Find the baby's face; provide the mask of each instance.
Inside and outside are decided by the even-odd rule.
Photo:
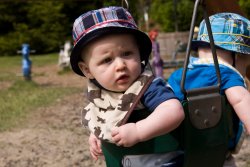
[[[86,77],[90,79],[95,79],[105,88],[112,91],[121,92],[125,91],[137,78],[141,72],[141,63],[139,49],[136,42],[135,38],[131,35],[127,34],[112,34],[99,38],[93,42],[89,44],[85,50],[82,54],[82,57],[84,61],[79,63],[79,66],[82,70]]]

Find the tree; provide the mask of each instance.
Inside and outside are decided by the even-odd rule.
[[[15,33],[15,25],[19,22],[24,22],[26,21],[26,17],[22,17],[26,15],[26,11],[25,6],[26,2],[15,2],[15,1],[11,3],[5,2],[7,3],[0,3],[0,50],[1,55],[5,55],[9,53],[15,53],[16,51],[20,46],[17,41],[18,36],[17,38],[18,33]]]
[[[29,43],[32,49],[35,49],[38,54],[58,51],[60,46],[67,40],[73,39],[71,35],[73,23],[76,18],[87,11],[107,6],[113,5],[120,6],[122,1],[108,0],[86,0],[64,1],[28,1],[10,0],[0,4],[0,49],[1,55],[15,55],[16,51],[20,49],[22,43]],[[132,9],[135,14],[135,6],[136,2],[132,1],[134,2],[130,2],[130,12]]]
[[[36,50],[38,54],[59,51],[59,46],[63,45],[66,40],[72,40],[72,28],[74,20],[79,16],[87,11],[111,5],[120,6],[122,5],[122,1],[112,0],[83,0],[61,1],[31,1],[9,0],[2,3],[0,1],[0,50],[1,56],[5,54],[8,55],[14,55],[20,48],[22,43],[29,43],[32,49]],[[159,26],[161,31],[168,32],[172,32],[176,30],[181,31],[189,31],[194,4],[194,0],[128,0],[129,4],[129,10],[142,31],[146,31],[147,27],[144,20],[144,10],[148,8],[149,16],[149,26]],[[239,0],[240,5],[247,16],[250,16],[250,0]],[[197,26],[201,20],[201,16],[199,14],[197,21]],[[176,7],[175,9],[174,2],[176,2]]]
[[[0,24],[1,30],[3,29],[0,39],[0,50],[2,54],[15,54],[20,48],[22,43],[29,43],[32,49],[36,49],[38,53],[47,53],[59,48],[59,44],[61,40],[65,39],[66,34],[63,25],[68,24],[67,22],[66,15],[62,14],[61,10],[63,6],[63,3],[58,1],[34,1],[14,1],[7,3],[1,3],[0,6],[1,11]],[[15,8],[15,10],[12,9]]]
[[[250,16],[250,0],[239,0],[239,4],[243,12],[246,14],[247,18],[249,18]]]
[[[177,23],[178,31],[185,31],[189,30],[191,21],[194,3],[193,0],[155,0],[151,2],[150,11],[150,19],[151,17],[153,23],[155,24],[159,24],[161,28],[161,30],[167,32],[171,32],[175,31],[176,28],[175,23]],[[176,10],[174,4],[174,3],[176,3]]]
[[[29,36],[29,43],[31,44],[31,48],[36,48],[37,51],[45,53],[53,51],[56,47],[58,49],[61,43],[66,40],[66,32],[64,26],[68,24],[68,22],[67,18],[65,14],[61,13],[61,11],[63,7],[63,3],[58,1],[39,1],[35,3],[33,2],[29,2],[27,12],[27,18],[29,23],[28,28],[28,33],[30,33],[25,35]],[[19,28],[19,24],[16,28],[18,30]]]

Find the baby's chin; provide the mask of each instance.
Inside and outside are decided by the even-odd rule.
[[[110,91],[114,92],[121,93],[122,93],[126,92],[127,89],[114,89]]]
[[[108,90],[112,91],[113,92],[122,93],[126,91],[129,87],[130,86],[127,86],[123,85],[125,86],[121,86],[114,88],[109,88]]]

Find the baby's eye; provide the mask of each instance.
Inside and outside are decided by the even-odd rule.
[[[106,58],[101,62],[105,64],[108,63],[109,63],[113,60],[110,58]]]
[[[131,51],[127,51],[123,53],[122,56],[129,56],[133,53]]]

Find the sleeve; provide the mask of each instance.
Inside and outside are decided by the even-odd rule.
[[[171,99],[177,99],[177,98],[174,94],[172,90],[168,85],[166,81],[165,81],[161,78],[157,78],[153,80],[153,81],[142,97],[141,100],[142,104],[146,107],[151,111],[155,111],[154,110],[157,106],[163,102],[168,100]]]
[[[171,87],[172,88],[174,93],[181,102],[184,98],[184,96],[181,90],[181,85],[180,87],[181,83],[182,69],[182,68],[178,70],[177,70],[172,73],[168,79],[168,82]]]
[[[222,77],[221,80],[222,80],[221,87],[223,92],[225,91],[223,90],[230,88],[230,87],[239,86],[246,87],[244,80],[241,76],[241,75],[236,72],[236,71],[226,68],[220,68],[221,76]]]

